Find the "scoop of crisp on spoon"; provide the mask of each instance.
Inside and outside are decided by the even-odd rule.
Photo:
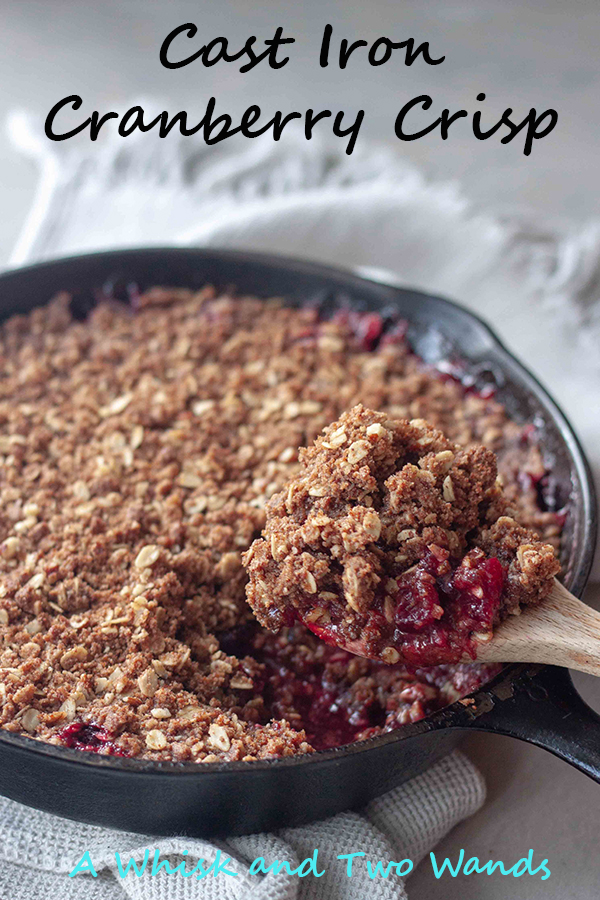
[[[249,575],[247,597],[259,621],[272,631],[299,620],[324,640],[364,657],[424,667],[470,659],[561,663],[556,632],[549,653],[542,652],[544,627],[560,587],[554,578],[560,567],[553,548],[515,521],[498,479],[495,454],[481,445],[462,449],[422,420],[396,420],[358,405],[328,427],[310,448],[301,451],[298,476],[268,502],[263,537],[253,543],[243,559]],[[588,609],[572,597],[569,601],[581,612]],[[569,658],[568,665],[586,667]]]

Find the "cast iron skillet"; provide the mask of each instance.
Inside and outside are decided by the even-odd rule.
[[[446,753],[471,729],[513,736],[545,748],[600,782],[600,718],[578,696],[566,670],[534,665],[511,665],[475,695],[471,706],[458,703],[398,731],[335,750],[281,760],[205,764],[165,764],[103,756],[58,747],[0,730],[0,793],[15,800],[72,819],[151,834],[223,835],[268,830],[314,820],[364,803],[415,775]],[[75,314],[83,316],[94,303],[94,290],[110,281],[116,291],[132,281],[144,288],[155,284],[201,286],[208,282],[261,296],[283,295],[292,302],[348,303],[358,308],[377,309],[394,306],[410,321],[409,337],[418,354],[433,363],[456,355],[468,361],[470,371],[479,380],[493,381],[503,402],[517,419],[537,421],[557,484],[557,505],[569,501],[562,562],[564,583],[576,595],[582,594],[591,566],[596,534],[594,490],[586,460],[567,420],[537,381],[502,345],[482,321],[449,301],[417,292],[374,283],[347,272],[273,256],[228,251],[169,248],[115,251],[59,260],[5,273],[0,276],[0,318],[44,304],[57,290],[71,290]]]

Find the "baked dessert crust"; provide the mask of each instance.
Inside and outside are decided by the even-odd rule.
[[[202,290],[155,288],[124,302],[102,295],[87,318],[77,319],[66,294],[26,316],[13,316],[0,329],[0,726],[51,743],[159,760],[250,759],[311,751],[293,696],[276,701],[265,692],[268,665],[254,638],[230,653],[231,635],[250,621],[241,556],[265,524],[264,505],[298,470],[297,447],[308,446],[326,425],[359,401],[397,417],[425,417],[464,447],[480,441],[498,451],[506,491],[511,493],[521,522],[532,525],[558,545],[562,517],[538,503],[546,472],[534,428],[513,422],[492,395],[477,394],[429,369],[410,351],[401,322],[374,314],[342,311],[328,318],[315,308],[291,309],[281,301],[219,294],[209,287]],[[285,633],[295,659],[304,656],[317,679],[323,644],[298,626]],[[381,708],[397,702],[394,687],[377,687]]]
[[[267,503],[264,537],[255,541],[243,559],[249,574],[247,598],[260,623],[274,631],[297,618],[324,639],[369,658],[422,666],[458,662],[468,653],[475,659],[477,642],[490,640],[494,625],[508,614],[518,614],[523,605],[539,603],[549,592],[560,567],[552,546],[539,541],[536,534],[518,524],[499,484],[495,453],[481,444],[462,449],[423,420],[396,420],[358,404],[328,427],[312,446],[300,452],[300,473]]]

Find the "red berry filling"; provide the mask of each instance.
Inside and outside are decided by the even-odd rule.
[[[329,624],[305,621],[306,626],[328,644],[348,647],[351,651],[373,658],[395,661],[390,648],[396,649],[404,663],[414,666],[430,666],[435,664],[458,662],[467,655],[476,658],[475,635],[490,634],[500,605],[505,579],[504,569],[496,557],[488,557],[479,549],[471,550],[458,565],[451,566],[447,552],[435,547],[436,554],[431,552],[417,565],[397,578],[398,591],[394,599],[396,606],[392,611],[379,602],[370,611],[360,637],[355,641],[349,641],[342,636],[334,621]]]
[[[439,666],[411,671],[401,664],[391,665],[360,659],[339,647],[323,646],[298,624],[271,636],[251,625],[220,635],[220,648],[239,657],[251,656],[264,667],[264,681],[260,687],[264,704],[263,721],[285,718],[297,730],[304,729],[308,741],[317,750],[334,748],[415,722],[478,688],[500,670],[500,666],[469,665]]]
[[[58,733],[59,738],[65,746],[69,748],[116,756],[125,756],[129,755],[115,743],[113,738],[105,728],[97,725],[76,722],[62,728]]]
[[[383,724],[384,716],[381,709],[370,699],[364,703],[351,702],[349,697],[344,698],[340,684],[332,678],[324,661],[320,665],[305,666],[299,671],[276,657],[264,656],[268,674],[264,695],[273,716],[286,716],[287,706],[291,700],[295,711],[301,717],[294,724],[305,729],[308,740],[315,749],[326,749],[353,742],[366,729]],[[345,665],[352,659],[351,655],[337,648],[328,649],[325,658],[330,665],[335,663]]]

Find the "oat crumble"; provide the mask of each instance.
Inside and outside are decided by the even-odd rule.
[[[343,656],[297,625],[273,636],[259,629],[245,600],[246,576],[240,558],[265,526],[264,504],[298,473],[298,447],[309,446],[322,429],[358,402],[400,418],[425,418],[465,448],[480,441],[496,451],[505,488],[520,522],[558,546],[561,516],[540,508],[538,486],[546,473],[533,428],[514,423],[494,397],[466,392],[461,384],[430,370],[410,351],[399,324],[374,314],[339,312],[326,321],[315,308],[290,309],[280,301],[218,295],[214,291],[154,288],[127,304],[103,297],[83,322],[73,316],[67,294],[25,316],[13,316],[0,327],[0,726],[7,730],[65,746],[155,760],[210,762],[296,754],[404,724],[467,692],[492,671],[488,667],[439,668],[423,674]],[[306,709],[306,696],[318,696],[327,720],[327,698],[346,698],[349,713],[320,732]]]
[[[247,598],[260,623],[274,631],[298,619],[324,640],[371,659],[422,666],[459,662],[466,654],[476,659],[476,644],[491,640],[494,626],[508,614],[518,614],[522,606],[539,603],[549,592],[560,567],[552,546],[539,541],[535,533],[518,524],[501,488],[494,451],[478,444],[462,449],[422,419],[398,420],[358,405],[327,427],[313,445],[300,451],[300,472],[266,504],[266,528],[242,558],[249,574]]]

